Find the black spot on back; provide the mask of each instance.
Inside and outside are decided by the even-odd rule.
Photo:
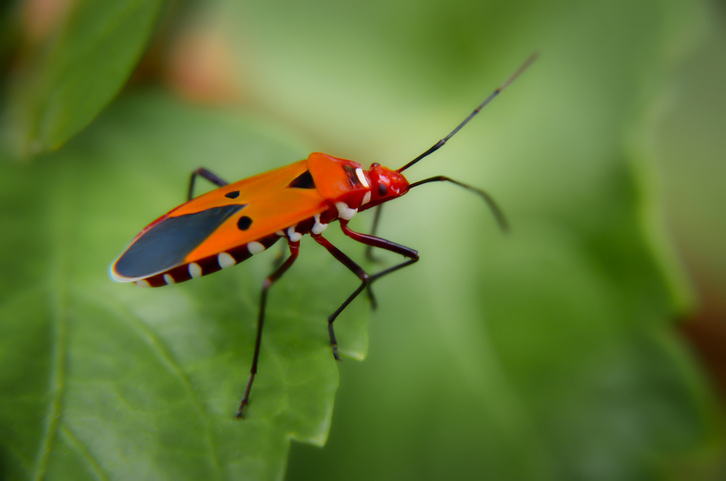
[[[313,189],[315,188],[315,184],[311,174],[309,170],[307,170],[293,180],[288,186],[290,188]]]
[[[114,269],[119,275],[130,278],[143,277],[172,268],[182,263],[185,257],[213,233],[228,218],[246,206],[246,204],[239,204],[210,208],[196,213],[167,218],[155,225],[128,248],[116,262]]]
[[[234,199],[238,197],[240,193],[240,191],[232,191],[225,194],[225,198],[226,197],[230,199]]]
[[[240,217],[237,223],[238,228],[243,231],[247,230],[251,226],[253,221],[250,217],[246,216],[241,216],[243,217]]]

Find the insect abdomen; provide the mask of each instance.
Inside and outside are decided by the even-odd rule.
[[[268,248],[281,238],[276,234],[262,238],[257,241],[244,244],[229,250],[188,263],[180,265],[166,271],[135,281],[136,285],[144,287],[157,287],[186,281],[216,272],[222,269],[233,266]]]

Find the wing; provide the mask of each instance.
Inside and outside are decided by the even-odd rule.
[[[274,244],[280,238],[278,232],[328,210],[329,205],[316,189],[308,168],[307,159],[299,162],[233,183],[202,195],[174,209],[145,228],[110,267],[110,274],[113,279],[120,282],[131,282],[147,279],[151,285],[162,285],[198,277],[238,263]]]

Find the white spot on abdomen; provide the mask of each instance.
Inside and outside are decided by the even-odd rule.
[[[311,231],[313,234],[318,235],[322,233],[327,228],[328,224],[324,224],[320,222],[320,214],[316,214],[314,217],[315,221],[315,223],[312,228]]]
[[[258,242],[251,242],[247,244],[248,251],[253,255],[257,254],[265,250],[265,246]]]
[[[188,271],[191,278],[197,278],[202,276],[202,270],[199,264],[195,263],[190,263],[188,266]]]
[[[173,277],[169,274],[164,274],[163,278],[166,283],[166,284],[170,285],[175,283],[175,281]]]
[[[348,220],[352,219],[357,213],[357,209],[352,209],[344,202],[336,202],[335,205],[338,211],[339,216],[341,219]]]
[[[295,226],[292,226],[288,228],[287,233],[288,238],[293,242],[298,242],[302,239],[302,234],[295,231]]]
[[[141,287],[151,287],[151,286],[147,280],[143,279],[134,282],[136,286]]]
[[[236,264],[236,261],[229,253],[223,252],[219,254],[218,255],[217,260],[219,265],[222,269],[230,267]]]

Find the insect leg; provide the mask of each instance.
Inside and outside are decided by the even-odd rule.
[[[271,275],[267,277],[263,283],[261,295],[254,352],[249,378],[236,417],[242,419],[244,409],[248,402],[251,389],[257,371],[257,367],[261,344],[262,332],[264,321],[267,296],[267,292],[273,283],[281,277],[297,259],[299,252],[299,242],[292,242],[288,240],[288,244],[290,249],[290,255]]]
[[[377,232],[380,219],[381,215],[381,212],[383,205],[381,204],[376,207],[370,235],[375,236]],[[379,259],[373,255],[373,245],[368,245],[365,251],[365,255],[368,260],[372,262],[379,262]]]
[[[285,245],[282,243],[278,245],[280,245],[280,249],[276,252],[273,258],[272,265],[273,269],[275,269],[279,268],[283,261],[285,252]]]
[[[344,232],[352,238],[370,246],[380,248],[401,254],[409,259],[377,273],[369,276],[367,286],[370,290],[370,285],[376,280],[386,275],[413,264],[419,260],[419,255],[416,250],[400,245],[384,239],[356,232],[348,229],[347,233],[344,228]],[[331,317],[335,318],[343,310],[345,306],[341,306],[337,312]]]
[[[360,286],[346,300],[333,315],[329,317],[328,324],[331,346],[333,350],[333,354],[336,360],[340,360],[338,353],[337,342],[334,332],[333,325],[334,320],[343,309],[348,306],[357,295],[364,289],[369,287],[369,274],[345,254],[319,234],[312,234],[313,239],[328,250],[328,252],[355,274],[362,282]],[[374,309],[376,304],[372,293],[369,288],[368,293]]]
[[[418,252],[413,249],[373,235],[364,234],[354,231],[348,227],[348,221],[340,219],[340,224],[344,234],[353,239],[369,246],[376,247],[396,253],[400,254],[410,259],[418,260],[419,256]]]
[[[410,259],[377,273],[369,276],[367,288],[368,287],[370,291],[370,285],[377,279],[402,268],[412,264],[419,260],[419,255],[417,251],[413,249],[373,235],[364,234],[354,231],[348,227],[348,221],[344,220],[340,220],[341,228],[345,234],[353,239],[370,247],[376,247],[403,255]],[[341,306],[337,312],[331,317],[335,318],[343,310],[345,306]],[[354,293],[353,298],[358,293]]]
[[[216,185],[222,187],[228,185],[228,182],[222,179],[210,171],[202,167],[200,167],[191,174],[191,176],[188,190],[187,201],[191,200],[193,197],[193,193],[195,182],[197,176],[201,176]]]
[[[322,245],[337,259],[357,275],[362,281],[361,285],[330,315],[328,321],[330,338],[334,356],[339,361],[336,338],[334,334],[333,323],[340,314],[365,288],[369,289],[372,282],[386,275],[417,262],[419,258],[418,251],[375,236],[363,234],[353,231],[347,227],[347,221],[341,220],[341,226],[345,234],[354,239],[370,246],[377,247],[401,254],[409,259],[375,274],[369,275],[359,266],[322,236],[312,236],[316,241]]]

